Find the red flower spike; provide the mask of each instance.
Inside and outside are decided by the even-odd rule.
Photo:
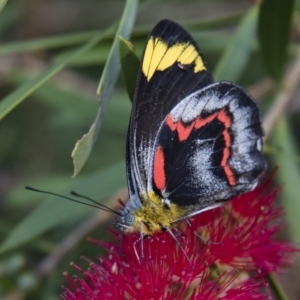
[[[70,287],[64,287],[63,300],[144,299],[168,299],[211,300],[217,299],[228,300],[270,299],[265,277],[270,272],[277,272],[281,270],[293,261],[294,255],[298,250],[293,244],[277,240],[275,236],[280,229],[279,221],[283,211],[272,207],[279,189],[266,191],[269,179],[267,184],[257,188],[253,191],[235,198],[222,207],[205,212],[179,224],[179,234],[178,239],[183,249],[179,249],[174,240],[168,232],[157,233],[147,239],[143,240],[144,252],[144,259],[141,263],[135,253],[133,244],[139,238],[139,234],[124,235],[122,239],[122,250],[120,254],[120,244],[90,240],[95,244],[105,248],[108,252],[107,256],[94,263],[85,258],[89,265],[88,271],[82,271],[84,279],[74,277],[73,282],[69,275],[65,275]],[[138,242],[135,251],[141,258],[141,248]],[[209,241],[204,243],[195,233]],[[182,251],[187,252],[190,262],[186,258]]]

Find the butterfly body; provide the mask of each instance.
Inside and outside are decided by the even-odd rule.
[[[144,235],[150,235],[158,231],[162,231],[166,228],[170,228],[176,225],[174,221],[178,219],[184,215],[188,213],[188,207],[182,207],[172,204],[167,205],[161,198],[153,192],[150,191],[148,195],[141,195],[140,201],[138,206],[132,206],[133,202],[131,198],[127,206],[123,211],[122,217],[118,217],[117,223],[120,229],[126,232],[140,232]]]
[[[180,25],[168,20],[163,20],[156,25],[150,34],[146,45],[140,68],[127,137],[127,174],[130,199],[115,222],[117,227],[126,232],[139,232],[144,235],[150,235],[154,232],[171,228],[177,221],[219,206],[225,201],[239,194],[252,190],[257,184],[260,176],[265,168],[265,161],[261,153],[263,131],[261,125],[260,114],[257,104],[242,88],[229,82],[215,82],[205,65],[197,45],[190,35]]]

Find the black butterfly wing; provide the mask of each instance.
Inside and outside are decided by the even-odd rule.
[[[152,183],[154,190],[160,197],[178,205],[192,205],[194,209],[201,210],[239,194],[253,189],[256,185],[259,177],[265,168],[265,161],[261,153],[263,131],[261,125],[260,115],[258,107],[254,100],[241,88],[229,82],[219,82],[202,89],[187,97],[174,107],[166,117],[160,128],[155,141],[155,148],[152,163]]]
[[[213,81],[212,77],[206,68],[199,50],[195,42],[189,34],[180,25],[168,20],[163,20],[157,24],[149,35],[142,60],[135,93],[128,134],[127,139],[127,174],[131,196],[139,191],[144,193],[151,188],[152,165],[154,145],[158,130],[166,117],[175,106],[184,98],[194,92],[212,83]]]

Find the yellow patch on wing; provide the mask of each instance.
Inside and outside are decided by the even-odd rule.
[[[166,42],[158,38],[150,37],[146,46],[144,57],[143,59],[142,70],[149,82],[156,70],[163,71],[170,67],[175,63],[178,63],[183,65],[194,64],[194,72],[196,73],[201,71],[206,70],[202,59],[196,48],[191,44],[187,42],[185,43],[181,42],[177,43],[170,47],[168,45]]]

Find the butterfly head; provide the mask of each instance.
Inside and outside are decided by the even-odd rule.
[[[114,223],[115,226],[120,230],[126,232],[130,232],[135,231],[134,228],[135,226],[136,228],[136,219],[135,215],[126,209],[124,209],[120,216],[117,217]]]

